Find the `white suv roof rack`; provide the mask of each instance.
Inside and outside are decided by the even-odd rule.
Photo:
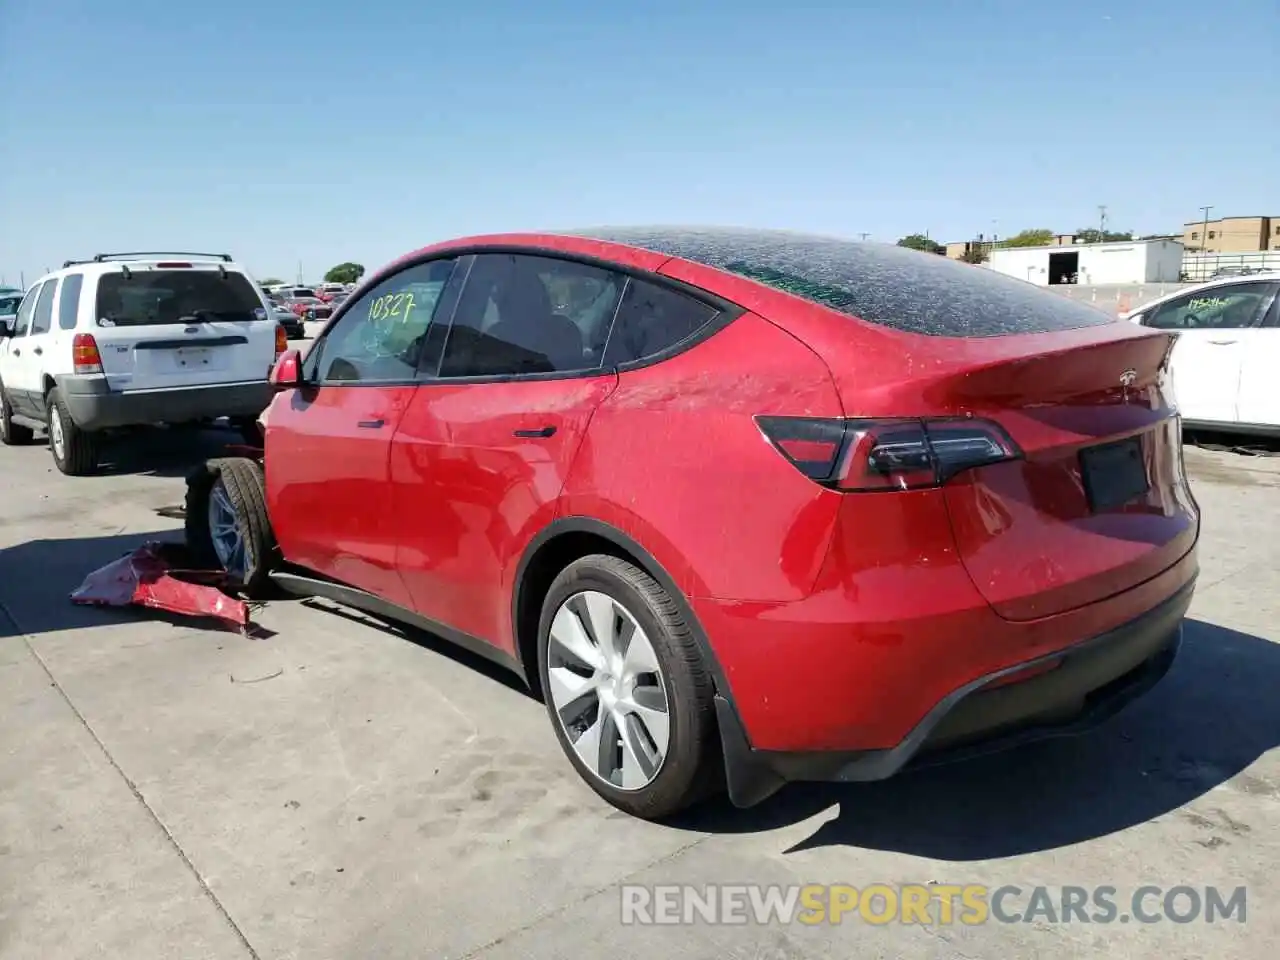
[[[229,263],[233,262],[233,258],[227,253],[209,253],[182,251],[137,251],[133,252],[109,253],[98,253],[88,260],[68,260],[63,263],[64,268],[79,264],[94,263],[103,263],[111,260],[128,259],[139,259],[151,257],[170,256],[177,256]]]

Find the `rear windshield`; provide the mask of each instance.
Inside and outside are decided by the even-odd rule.
[[[576,235],[637,246],[738,274],[866,321],[915,334],[972,338],[1068,330],[1117,322],[1105,313],[989,269],[899,247],[778,231],[750,230],[635,228],[584,232]]]
[[[212,320],[243,321],[254,320],[262,311],[262,303],[252,284],[243,274],[228,271],[224,277],[220,272],[208,270],[146,270],[125,274],[121,272],[105,273],[99,280],[96,305],[99,326],[128,326],[173,324]]]

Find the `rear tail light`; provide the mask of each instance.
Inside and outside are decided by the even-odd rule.
[[[835,489],[850,491],[908,490],[940,486],[964,470],[1019,458],[1022,454],[1009,436],[995,423],[974,419],[826,419],[760,416],[755,420],[766,437],[780,453],[809,478]]]
[[[281,324],[277,324],[276,328],[275,343],[275,352],[277,357],[288,349],[288,340],[286,328]]]
[[[73,364],[73,370],[75,374],[79,375],[104,373],[99,349],[93,336],[89,334],[81,333],[75,335],[72,342]]]

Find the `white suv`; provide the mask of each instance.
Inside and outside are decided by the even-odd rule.
[[[177,424],[227,417],[249,434],[273,395],[267,378],[277,356],[287,348],[287,338],[256,283],[227,254],[99,254],[89,261],[67,261],[62,268],[41,278],[27,291],[10,328],[0,329],[0,441],[8,445],[29,442],[35,429],[47,429],[54,462],[65,475],[84,475],[96,469],[102,432],[116,428],[158,424]]]

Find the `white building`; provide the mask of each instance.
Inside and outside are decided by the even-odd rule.
[[[1183,244],[1176,240],[1127,241],[1063,246],[999,248],[990,253],[990,268],[998,272],[1039,285],[1070,283],[1101,285],[1176,282],[1182,269]]]

